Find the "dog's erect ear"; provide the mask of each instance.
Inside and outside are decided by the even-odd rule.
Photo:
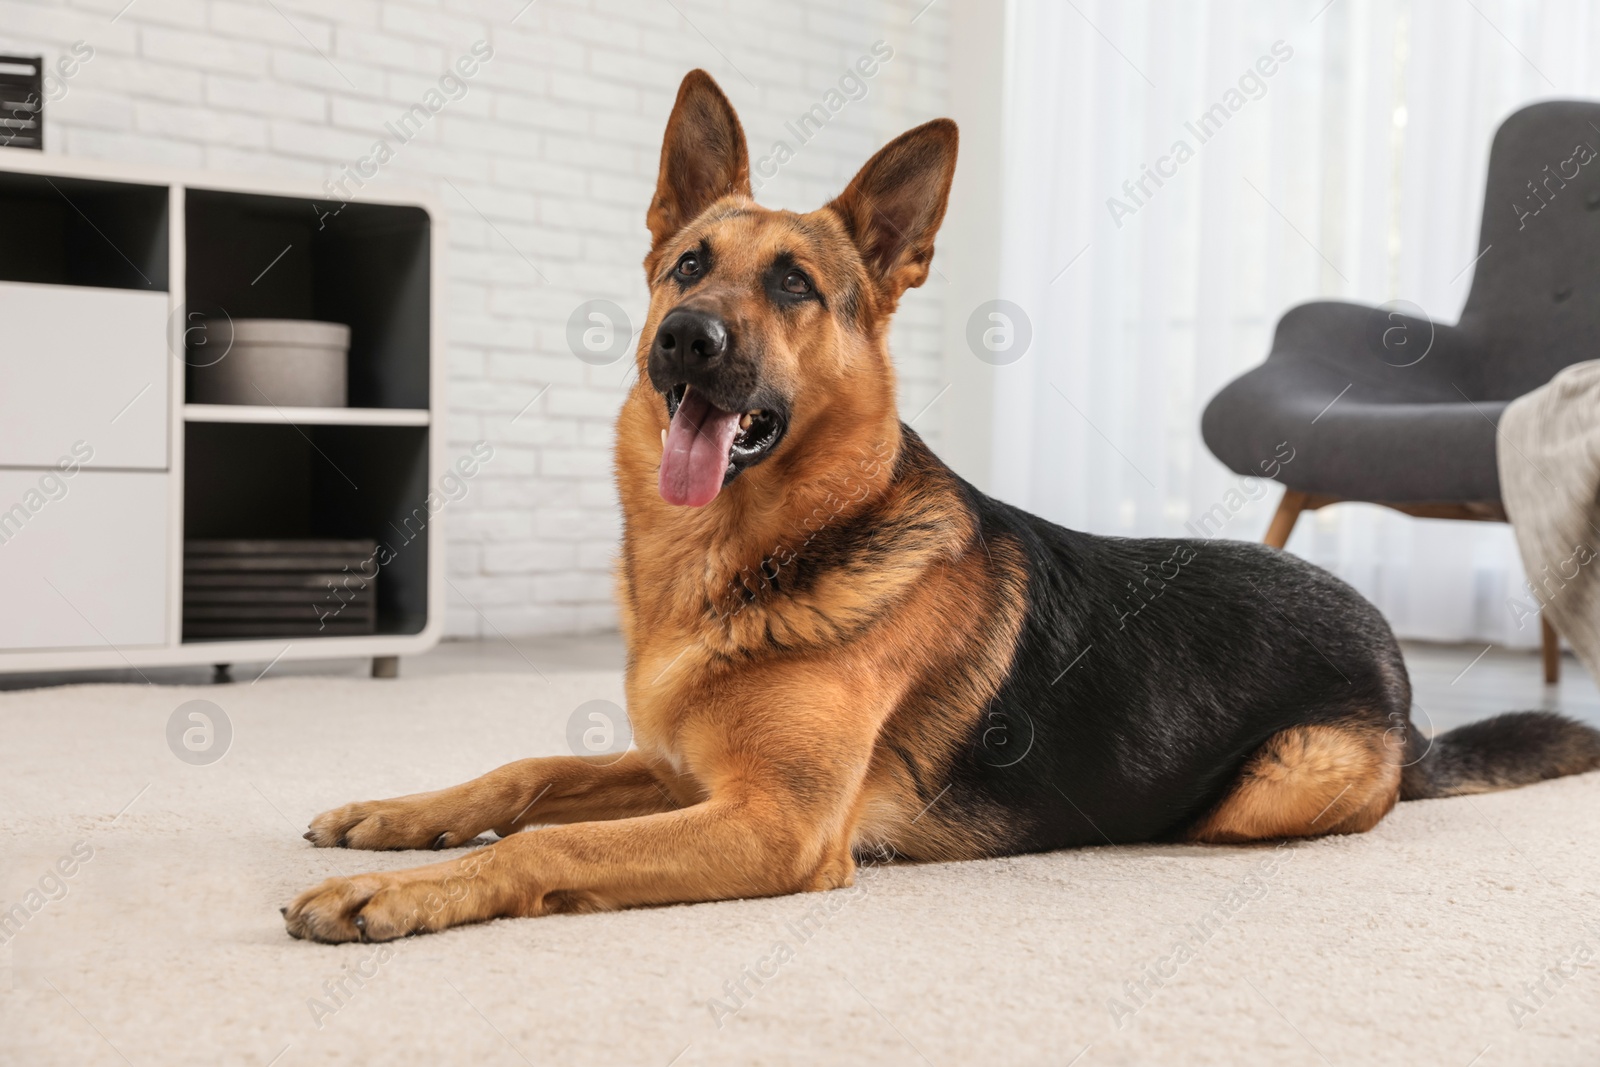
[[[906,289],[919,286],[927,279],[935,236],[945,213],[958,151],[958,126],[949,119],[937,119],[906,132],[880,150],[863,167],[842,194],[829,205],[840,216],[870,271],[892,302]]]
[[[657,187],[646,218],[654,251],[715,201],[730,194],[751,195],[748,152],[744,133],[733,107],[709,74],[697,68],[684,77],[664,136]]]

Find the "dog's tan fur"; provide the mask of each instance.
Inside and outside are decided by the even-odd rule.
[[[1274,735],[1247,763],[1241,781],[1219,807],[1189,832],[1191,840],[1220,843],[1234,843],[1271,838],[1316,836],[1324,834],[1365,832],[1377,824],[1399,801],[1403,747],[1377,727],[1343,727],[1310,725],[1292,728]]]

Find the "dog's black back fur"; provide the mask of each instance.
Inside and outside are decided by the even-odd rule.
[[[1408,764],[1406,798],[1499,788],[1553,775],[1553,748],[1566,753],[1564,766],[1582,770],[1600,766],[1600,733],[1556,717],[1560,731],[1521,715],[1501,717],[1496,738],[1556,734],[1515,769],[1471,744],[1472,759],[1496,765],[1493,773],[1446,759],[1460,789],[1435,780],[1450,744],[1434,751],[1410,723],[1411,687],[1398,643],[1380,612],[1345,582],[1295,556],[1256,544],[1221,540],[1125,539],[1074,532],[987,496],[950,472],[907,427],[901,465],[908,476],[950,478],[978,521],[973,552],[1010,540],[1024,551],[1026,612],[1009,672],[943,783],[922,783],[928,798],[948,784],[950,804],[993,827],[996,853],[1176,838],[1219,804],[1239,780],[1244,764],[1273,735],[1298,725],[1361,725],[1385,734]]]

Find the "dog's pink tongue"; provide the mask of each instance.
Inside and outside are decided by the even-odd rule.
[[[659,490],[664,500],[672,505],[702,507],[716,497],[723,483],[733,442],[738,430],[739,413],[723,412],[690,386],[686,391],[668,429],[660,467]]]

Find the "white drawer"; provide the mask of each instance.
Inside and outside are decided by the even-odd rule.
[[[165,644],[166,640],[168,475],[164,473],[79,470],[71,478],[54,468],[46,470],[0,470],[0,649],[99,648]]]
[[[166,469],[168,465],[168,376],[175,361],[167,356],[166,327],[169,300],[166,292],[0,282],[0,466],[55,466],[80,441],[92,454],[88,467]]]

